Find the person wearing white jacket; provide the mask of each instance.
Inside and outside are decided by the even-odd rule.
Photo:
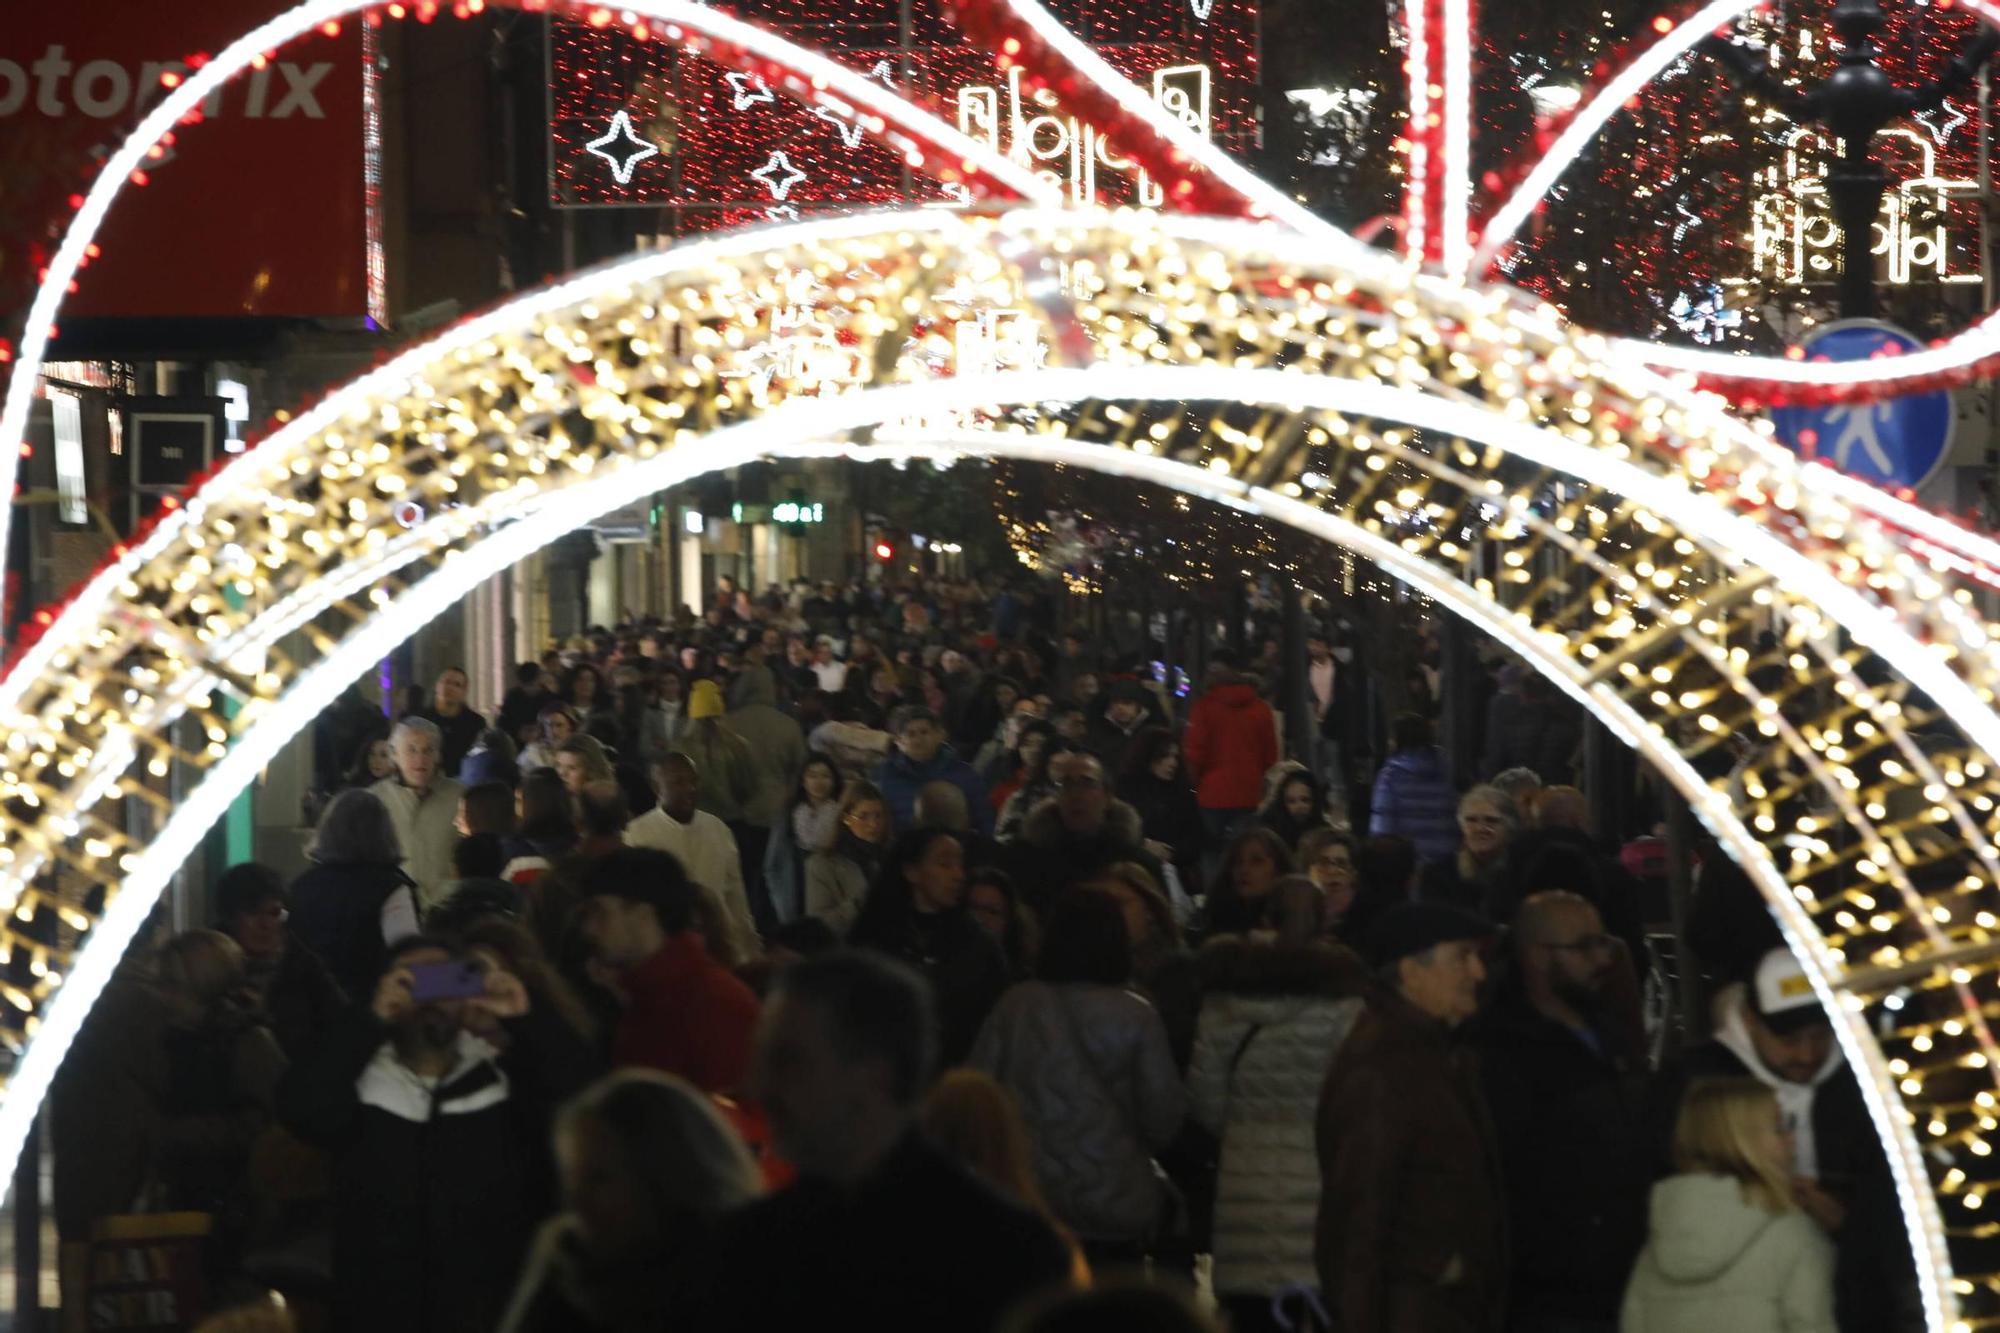
[[[1222,937],[1200,954],[1204,996],[1188,1076],[1191,1115],[1221,1142],[1213,1228],[1213,1288],[1239,1330],[1274,1328],[1273,1301],[1318,1286],[1312,1238],[1321,1192],[1315,1135],[1318,1098],[1325,1075],[1361,1008],[1367,973],[1358,958],[1336,944],[1311,941],[1309,925],[1302,940]],[[1296,876],[1280,882],[1272,895],[1279,906],[1291,895],[1306,900],[1299,915],[1307,922],[1316,922],[1320,893],[1308,880]]]
[[[1816,1222],[1792,1202],[1791,1145],[1774,1093],[1754,1078],[1700,1080],[1689,1089],[1675,1132],[1676,1175],[1659,1182],[1652,1192],[1650,1232],[1627,1289],[1619,1323],[1620,1333],[1834,1333],[1834,1247]]]

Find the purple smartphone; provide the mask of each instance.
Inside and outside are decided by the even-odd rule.
[[[486,981],[483,968],[477,962],[456,961],[452,962],[411,964],[408,969],[412,977],[412,996],[416,1001],[423,1002],[474,997],[485,993]]]

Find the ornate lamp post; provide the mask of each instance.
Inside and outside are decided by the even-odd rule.
[[[1761,52],[1722,37],[1709,38],[1703,47],[1728,68],[1735,83],[1760,95],[1796,124],[1820,124],[1841,142],[1841,155],[1828,172],[1827,183],[1834,216],[1842,234],[1841,314],[1844,318],[1872,316],[1876,310],[1871,232],[1889,185],[1888,173],[1872,152],[1875,135],[1899,119],[1932,110],[1972,80],[1982,65],[2000,49],[2000,34],[1986,24],[1954,57],[1940,77],[1922,88],[1900,88],[1879,65],[1876,37],[1886,22],[1877,0],[1837,0],[1829,23],[1842,45],[1838,67],[1817,87],[1805,92],[1785,86],[1773,77]]]

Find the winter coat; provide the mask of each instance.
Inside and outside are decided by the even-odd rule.
[[[394,892],[413,889],[409,879],[398,867],[359,863],[325,863],[312,865],[292,883],[289,930],[296,940],[324,963],[341,989],[350,998],[371,998],[387,957],[381,909]]]
[[[967,1063],[992,1075],[1017,1098],[1033,1144],[1038,1177],[1054,1213],[1085,1241],[1144,1242],[1156,1234],[1168,1198],[1152,1157],[1175,1138],[1185,1118],[1186,1098],[1160,1017],[1144,999],[1123,988],[1091,985],[1053,985],[1030,980],[1012,988],[993,1011]]]
[[[1200,815],[1200,808],[1191,786],[1179,777],[1164,782],[1149,773],[1119,781],[1118,788],[1120,799],[1131,806],[1140,816],[1142,837],[1162,843],[1172,849],[1174,862],[1185,885],[1200,885],[1200,870],[1205,830]]]
[[[1794,1173],[1812,1178],[1849,1208],[1847,1218],[1835,1237],[1838,1324],[1844,1333],[1875,1333],[1907,1326],[1899,1321],[1915,1284],[1915,1262],[1895,1197],[1890,1170],[1854,1074],[1836,1048],[1812,1085],[1788,1083],[1761,1064],[1745,1028],[1741,995],[1726,1003],[1716,1039],[1694,1048],[1658,1076],[1648,1116],[1648,1135],[1656,1172],[1664,1175],[1670,1160],[1671,1136],[1686,1089],[1694,1080],[1707,1077],[1752,1077],[1774,1089],[1781,1114],[1793,1126]]]
[[[88,1241],[93,1220],[132,1211],[148,1183],[167,1186],[169,1206],[206,1207],[208,1187],[241,1184],[241,1167],[253,1141],[267,1121],[272,1087],[283,1070],[283,1056],[266,1028],[240,1025],[214,1035],[206,1087],[194,1072],[182,1037],[168,1026],[158,992],[129,966],[105,988],[56,1074],[50,1096],[55,1221],[63,1241]]]
[[[364,1004],[351,1009],[312,1057],[294,1064],[279,1091],[279,1115],[295,1135],[335,1154],[332,1328],[380,1333],[490,1333],[502,1313],[533,1226],[551,1202],[552,1183],[545,1162],[552,1109],[582,1086],[591,1073],[586,1053],[557,1016],[537,1010],[506,1024],[510,1047],[505,1055],[467,1032],[459,1036],[454,1068],[432,1085],[396,1060],[389,1031]]]
[[[377,782],[369,788],[388,809],[403,855],[403,869],[416,886],[417,908],[425,913],[441,901],[445,887],[455,876],[452,853],[459,839],[456,827],[457,810],[464,787],[454,780],[440,776],[421,794],[393,775]]]
[[[1204,810],[1252,810],[1262,799],[1265,773],[1280,759],[1274,714],[1250,683],[1230,681],[1213,686],[1192,706],[1183,746],[1188,771],[1195,782],[1198,802]]]
[[[1223,1295],[1269,1295],[1295,1283],[1317,1286],[1312,1239],[1320,1195],[1314,1120],[1321,1082],[1362,1007],[1363,967],[1347,950],[1322,944],[1298,949],[1231,938],[1214,942],[1201,952],[1205,989],[1187,1081],[1192,1115],[1221,1142],[1213,1231],[1213,1285]]]
[[[1516,988],[1507,988],[1481,1019],[1473,1039],[1481,1058],[1482,1080],[1495,1127],[1506,1181],[1512,1273],[1509,1304],[1516,1318],[1568,1318],[1582,1322],[1614,1319],[1628,1274],[1645,1236],[1644,1197],[1653,1170],[1646,1135],[1645,1075],[1619,1057],[1614,1040],[1600,1034],[1593,1047],[1580,1035],[1535,1011]]]
[[[730,824],[745,823],[747,807],[757,798],[760,777],[759,764],[746,741],[720,719],[705,719],[689,724],[679,737],[675,748],[693,762],[699,777],[698,808]]]
[[[485,717],[469,708],[463,708],[453,717],[446,717],[434,707],[428,707],[407,715],[429,721],[439,729],[442,743],[439,766],[446,777],[457,778],[464,759],[471,751],[488,724]]]
[[[1507,1266],[1502,1182],[1492,1126],[1471,1060],[1446,1029],[1390,990],[1376,990],[1335,1058],[1320,1094],[1316,1137],[1322,1185],[1314,1248],[1322,1290],[1340,1333],[1493,1333],[1501,1327]]]
[[[316,1045],[320,1036],[346,1007],[347,999],[324,962],[294,939],[275,959],[247,958],[246,981],[257,994],[270,1031],[288,1058],[297,1059]]]
[[[740,1090],[746,1079],[760,1005],[754,993],[733,974],[709,956],[698,932],[690,930],[671,935],[661,950],[622,978],[627,1001],[612,1038],[612,1060],[617,1067],[645,1067],[672,1074],[711,1094]]]
[[[804,875],[804,914],[824,920],[837,936],[846,938],[867,896],[871,875],[860,863],[836,850],[811,854],[806,860]]]
[[[1433,863],[1451,860],[1461,839],[1457,818],[1458,798],[1453,789],[1442,749],[1433,746],[1399,751],[1389,757],[1378,772],[1372,786],[1370,835],[1394,834],[1412,840],[1422,861]]]
[[[1796,1209],[1776,1216],[1746,1201],[1739,1181],[1716,1175],[1677,1175],[1655,1185],[1651,1198],[1651,1232],[1626,1290],[1618,1326],[1621,1333],[1834,1333],[1833,1247],[1810,1218]]]
[[[927,764],[915,764],[898,748],[893,749],[875,770],[872,780],[882,792],[897,830],[906,831],[915,827],[914,807],[921,788],[934,781],[948,781],[963,791],[974,830],[985,835],[992,834],[994,814],[983,781],[970,765],[958,759],[949,745],[941,747]]]
[[[962,906],[934,913],[894,912],[860,916],[846,941],[853,947],[873,949],[909,964],[929,980],[936,1003],[940,1066],[946,1069],[963,1061],[1008,982],[1008,964],[1001,948]]]
[[[1145,868],[1164,893],[1167,886],[1158,860],[1143,846],[1143,828],[1136,811],[1121,801],[1111,800],[1098,832],[1086,836],[1073,833],[1063,823],[1055,799],[1042,801],[1025,819],[1019,838],[1006,846],[1005,868],[1010,872],[1024,901],[1040,912],[1073,886],[1091,880],[1114,864],[1132,862]]]
[[[777,709],[775,683],[769,669],[752,666],[741,671],[731,687],[732,710],[726,716],[727,725],[746,741],[754,761],[755,793],[744,805],[744,821],[766,828],[781,829],[787,798],[809,754],[798,723]]]
[[[887,1333],[988,1333],[1026,1296],[1061,1283],[1070,1272],[1070,1254],[1046,1222],[984,1184],[913,1132],[860,1182],[847,1186],[808,1176],[719,1220],[706,1242],[675,1268],[673,1317],[660,1327],[679,1333],[740,1333],[837,1328]]]

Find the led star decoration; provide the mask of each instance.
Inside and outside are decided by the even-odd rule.
[[[785,200],[794,186],[808,179],[808,175],[794,166],[783,151],[774,151],[764,166],[750,173],[751,177],[762,182],[775,200]]]
[[[622,110],[614,114],[607,133],[586,145],[586,151],[609,164],[616,183],[622,186],[630,184],[634,171],[639,163],[660,153],[657,146],[639,137],[633,127],[627,112]],[[625,145],[630,151],[613,151],[619,145]]]
[[[775,100],[773,92],[757,75],[731,70],[724,77],[732,91],[732,109],[740,111],[759,103],[769,103]]]
[[[812,115],[833,126],[844,146],[852,150],[860,144],[863,134],[863,127],[852,114],[831,106],[821,106],[813,109]]]

